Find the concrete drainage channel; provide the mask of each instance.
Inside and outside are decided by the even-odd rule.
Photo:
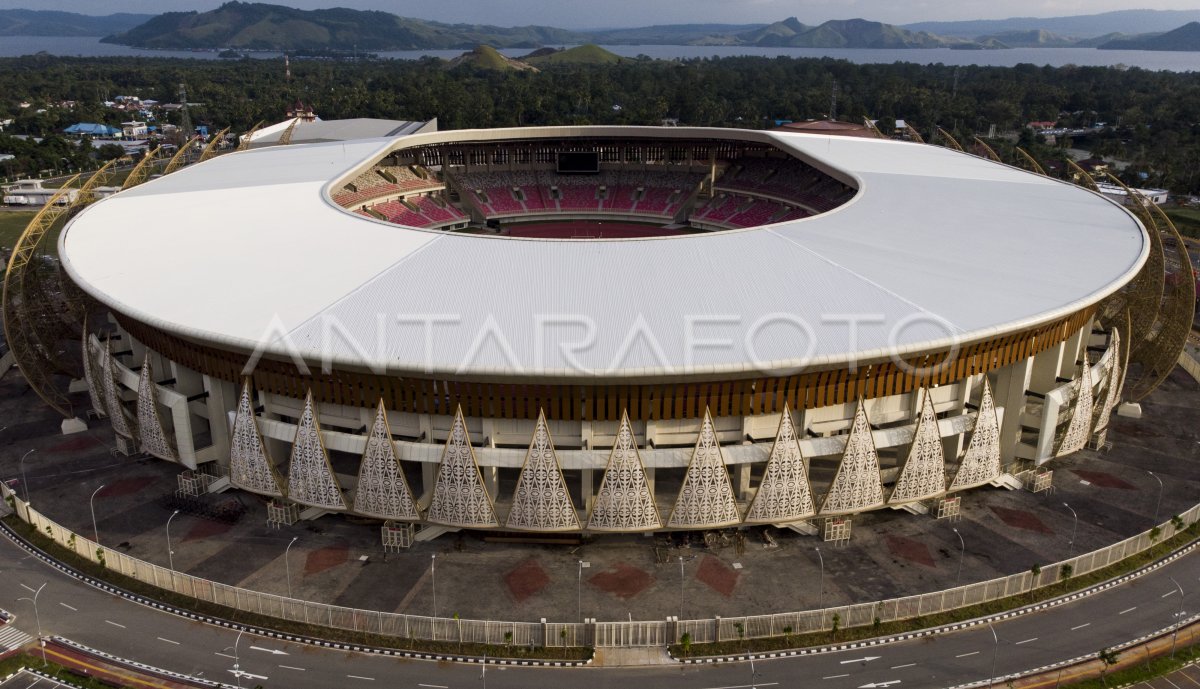
[[[200,622],[271,638],[327,648],[401,658],[496,665],[567,668],[589,666],[593,661],[518,660],[419,652],[358,645],[278,632],[270,629],[236,623],[171,606],[122,589],[78,571],[54,559],[23,538],[1,521],[0,527],[8,538],[24,550],[67,575],[93,587],[148,607]],[[841,644],[792,650],[680,659],[672,657],[676,661],[685,664],[704,664],[792,657],[842,651],[875,646],[951,632],[1031,613],[1065,604],[1120,585],[1149,573],[1192,552],[1200,543],[1195,540],[1182,548],[1142,568],[1083,590],[1007,612],[914,632]],[[1009,679],[1037,674],[1079,663],[1088,657],[1082,657],[1008,676]],[[1123,648],[1139,644],[1164,632],[1159,632],[1128,642]],[[104,655],[111,660],[125,662],[136,668],[135,663]],[[195,680],[203,685],[206,680]],[[961,687],[982,686],[975,684]]]

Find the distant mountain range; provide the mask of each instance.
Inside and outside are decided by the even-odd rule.
[[[234,1],[207,12],[170,12],[160,15],[117,14],[99,17],[68,13],[25,10],[0,10],[0,35],[105,36],[104,42],[154,49],[220,49],[290,51],[352,51],[471,49],[481,44],[500,48],[537,48],[547,45],[611,44],[620,45],[713,45],[812,48],[926,48],[999,49],[1015,47],[1094,47],[1151,50],[1200,50],[1200,10],[1173,11],[1132,10],[1068,17],[916,23],[900,26],[860,19],[836,20],[810,26],[793,17],[770,24],[686,24],[586,31],[574,31],[545,26],[502,27],[487,25],[451,24],[402,17],[385,12],[345,9],[299,10],[277,5]]]
[[[136,14],[115,14],[104,16],[94,16],[65,12],[17,9],[0,10],[0,36],[103,36],[125,31],[142,24],[154,17],[154,15]]]

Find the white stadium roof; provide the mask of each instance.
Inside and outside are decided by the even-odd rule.
[[[1038,325],[1095,303],[1130,280],[1147,258],[1148,241],[1139,223],[1121,207],[1087,190],[943,148],[901,142],[760,131],[599,127],[440,132],[409,137],[267,148],[220,156],[94,204],[72,221],[59,240],[64,266],[80,287],[121,314],[195,341],[249,352],[268,339],[267,353],[375,371],[569,379],[790,372],[801,366],[832,365],[937,349]],[[836,210],[806,219],[744,230],[631,240],[546,240],[470,235],[402,227],[355,215],[333,204],[327,195],[341,179],[397,147],[441,142],[567,136],[738,139],[770,143],[859,186],[855,198]]]

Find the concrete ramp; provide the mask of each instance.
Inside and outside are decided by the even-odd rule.
[[[1002,473],[996,478],[990,481],[990,485],[1000,488],[1011,490],[1020,490],[1024,488],[1022,481],[1011,473]]]
[[[458,527],[453,527],[433,525],[425,525],[418,531],[414,537],[414,541],[419,542],[426,542],[431,541],[444,534],[460,531]]]
[[[820,531],[818,527],[809,521],[801,521],[782,524],[773,524],[772,526],[781,529],[789,529],[802,535],[815,536],[819,535]]]

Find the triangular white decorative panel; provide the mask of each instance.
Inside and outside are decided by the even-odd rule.
[[[954,491],[980,486],[998,477],[1001,469],[998,418],[992,393],[988,379],[984,376],[983,391],[972,435],[949,490]]]
[[[863,401],[860,399],[842,458],[839,462],[834,478],[821,503],[820,514],[836,514],[851,513],[878,507],[885,504],[878,457]]]
[[[426,520],[434,523],[465,528],[479,528],[499,526],[491,499],[486,490],[469,438],[460,406],[456,413],[442,456]]]
[[[292,448],[288,472],[288,498],[296,503],[333,510],[345,510],[346,506],[341,489],[331,465],[320,434],[320,425],[315,410],[310,389],[306,395],[304,407],[297,428]]]
[[[1096,418],[1093,425],[1094,433],[1101,434],[1106,431],[1110,420],[1112,411],[1119,401],[1120,388],[1123,367],[1122,363],[1119,331],[1114,328],[1109,347],[1111,360],[1109,365],[1104,395],[1095,410]]]
[[[88,389],[89,399],[93,410],[100,416],[108,416],[104,403],[104,390],[99,379],[94,351],[90,345],[90,337],[85,328],[83,337],[82,348],[83,370]]]
[[[354,512],[389,520],[419,520],[420,515],[415,499],[402,471],[392,438],[383,401],[380,399],[375,419],[367,441],[360,465],[354,503]]]
[[[539,409],[539,415],[525,460],[514,493],[512,507],[507,518],[506,527],[513,529],[541,531],[578,531],[581,526],[557,457],[543,411]]]
[[[274,465],[265,448],[252,403],[249,383],[248,379],[243,386],[234,422],[231,440],[230,479],[232,485],[259,494],[277,497],[284,497],[282,482]]]
[[[102,383],[104,387],[104,400],[114,432],[127,438],[135,439],[135,430],[132,420],[126,415],[120,393],[120,387],[116,380],[111,349],[111,342],[106,340],[106,346],[101,361],[101,369]]]
[[[152,378],[152,368],[148,352],[140,372],[137,409],[141,451],[159,458],[171,461],[178,461],[178,455],[167,435],[157,409],[156,388]]]
[[[944,451],[938,427],[937,415],[928,390],[922,392],[922,406],[910,449],[900,468],[898,477],[889,499],[889,504],[899,504],[927,499],[945,492],[945,464]]]
[[[1089,437],[1093,410],[1093,399],[1092,380],[1089,363],[1085,353],[1083,361],[1082,373],[1078,382],[1078,392],[1072,410],[1070,419],[1061,444],[1056,456],[1061,456],[1081,450],[1085,447]]]
[[[678,528],[715,528],[733,525],[740,522],[740,516],[735,502],[732,485],[726,467],[709,410],[706,408],[699,437],[674,506],[668,520],[667,526]]]
[[[651,494],[626,410],[624,411],[618,434],[588,520],[588,531],[637,532],[661,528],[661,521]]]
[[[809,518],[815,515],[813,495],[789,406],[785,403],[776,438],[762,480],[745,519],[746,523],[781,523]]]

